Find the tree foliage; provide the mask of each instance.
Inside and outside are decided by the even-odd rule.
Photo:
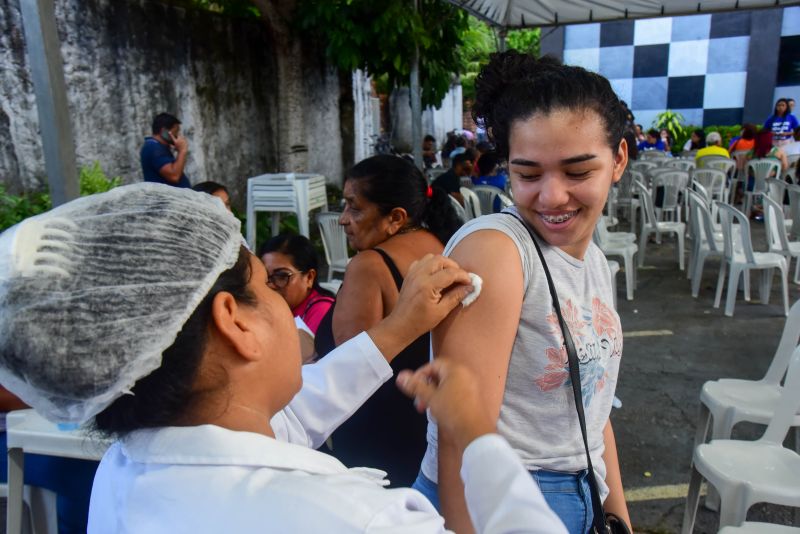
[[[363,69],[375,77],[384,77],[390,87],[408,85],[415,45],[419,46],[420,66],[420,79],[423,105],[439,105],[448,90],[455,74],[460,73],[463,62],[459,50],[463,42],[463,35],[468,29],[468,15],[462,10],[440,0],[419,0],[419,12],[414,12],[412,0],[385,0],[378,2],[371,0],[300,0],[296,14],[297,29],[307,36],[313,36],[321,40],[327,55],[336,66],[345,71]]]

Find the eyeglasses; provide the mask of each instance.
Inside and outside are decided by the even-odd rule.
[[[282,269],[268,275],[267,279],[267,283],[272,285],[277,288],[282,289],[286,287],[289,283],[292,276],[296,274],[301,274],[305,271],[297,271],[297,272],[286,269]]]

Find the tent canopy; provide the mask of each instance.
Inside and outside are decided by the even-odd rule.
[[[800,5],[800,0],[708,0],[704,1],[692,0],[547,0],[448,0],[453,4],[464,9],[493,26],[501,28],[512,28],[535,27],[641,18],[685,15],[705,13]]]

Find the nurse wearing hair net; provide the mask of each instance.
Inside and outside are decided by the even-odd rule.
[[[443,531],[443,521],[423,496],[411,489],[384,489],[380,471],[345,468],[338,460],[309,448],[317,446],[392,374],[388,362],[407,344],[437,323],[470,291],[468,274],[443,257],[426,257],[410,271],[394,312],[381,323],[338,348],[322,362],[301,368],[297,332],[285,300],[267,287],[265,267],[242,246],[238,221],[210,196],[154,184],[137,184],[75,201],[28,220],[0,235],[0,383],[53,421],[87,422],[118,439],[103,458],[94,481],[89,521],[89,532],[436,532]],[[461,440],[466,497],[473,522],[483,532],[564,532],[563,526],[547,507],[539,491],[506,442],[497,435],[481,403],[472,376],[462,368],[436,363],[397,378],[403,389]]]

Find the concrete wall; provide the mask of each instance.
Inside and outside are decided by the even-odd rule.
[[[205,180],[221,181],[232,189],[234,200],[243,201],[247,177],[277,170],[277,79],[273,53],[266,30],[260,21],[231,19],[206,12],[180,8],[150,0],[54,0],[79,166],[98,160],[108,175],[121,175],[127,183],[141,179],[138,151],[154,115],[165,110],[181,118],[190,149],[186,172],[193,183]],[[0,0],[0,180],[14,190],[40,188],[46,184],[38,121],[19,8],[19,0]],[[339,76],[317,56],[304,57],[305,99],[304,120],[307,125],[309,170],[337,179],[342,171],[339,125]]]

